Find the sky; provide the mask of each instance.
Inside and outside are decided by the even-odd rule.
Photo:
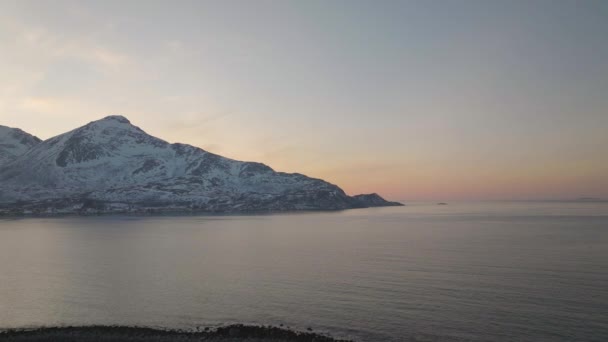
[[[151,134],[172,142],[187,143],[233,159],[262,162],[280,171],[299,172],[337,184],[350,194],[375,192],[394,200],[561,199],[584,197],[608,197],[608,1],[511,0],[401,1],[308,0],[304,1],[54,1],[0,0],[0,124],[19,128],[45,139],[109,115],[120,114]]]

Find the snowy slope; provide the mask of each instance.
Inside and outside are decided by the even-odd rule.
[[[36,137],[16,128],[12,128],[0,125],[0,167],[22,155],[35,145],[42,141]]]
[[[303,175],[277,172],[264,164],[238,161],[222,157],[192,146],[181,144],[171,144],[149,135],[122,116],[110,116],[35,145],[24,154],[15,158],[9,163],[0,167],[0,204],[6,212],[30,210],[36,212],[99,212],[118,211],[185,210],[213,212],[279,210],[343,209],[367,206],[364,202],[347,195],[339,187],[321,180],[307,177]]]

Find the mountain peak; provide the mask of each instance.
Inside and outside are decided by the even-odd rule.
[[[73,131],[77,132],[84,133],[88,135],[92,132],[108,132],[108,130],[116,132],[123,131],[141,131],[138,127],[133,125],[127,118],[121,115],[110,115],[103,118],[89,122],[89,123]]]
[[[97,121],[97,122],[101,122],[114,121],[125,124],[130,124],[131,122],[125,117],[121,115],[110,115],[98,120]]]
[[[49,139],[47,146],[55,150],[56,157],[56,166],[63,167],[84,163],[89,164],[96,162],[102,163],[107,162],[116,162],[112,158],[135,156],[139,156],[146,153],[162,153],[157,149],[164,150],[168,149],[168,143],[162,140],[149,135],[136,126],[132,125],[130,121],[123,116],[117,115],[112,115],[89,123],[65,134]]]

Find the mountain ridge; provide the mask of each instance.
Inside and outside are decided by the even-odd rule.
[[[42,140],[18,128],[14,128],[0,125],[0,166],[13,160],[24,153],[32,147],[42,141]]]
[[[336,185],[297,173],[278,172],[263,163],[239,161],[223,157],[193,146],[179,143],[170,143],[146,133],[123,116],[112,115],[43,141],[37,141],[21,154],[0,165],[0,213],[15,214],[96,213],[179,211],[208,212],[231,212],[309,210],[335,210],[376,206],[402,205],[399,203],[386,201],[377,195],[349,196]]]

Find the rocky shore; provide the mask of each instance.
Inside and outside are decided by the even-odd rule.
[[[32,329],[8,329],[0,332],[0,341],[13,342],[149,342],[171,342],[178,341],[182,342],[197,341],[220,342],[263,342],[267,341],[282,342],[353,342],[351,341],[334,339],[330,337],[312,332],[299,332],[279,327],[242,325],[232,325],[212,329],[208,328],[197,331],[166,330],[140,327],[106,326],[71,327],[52,327]]]

